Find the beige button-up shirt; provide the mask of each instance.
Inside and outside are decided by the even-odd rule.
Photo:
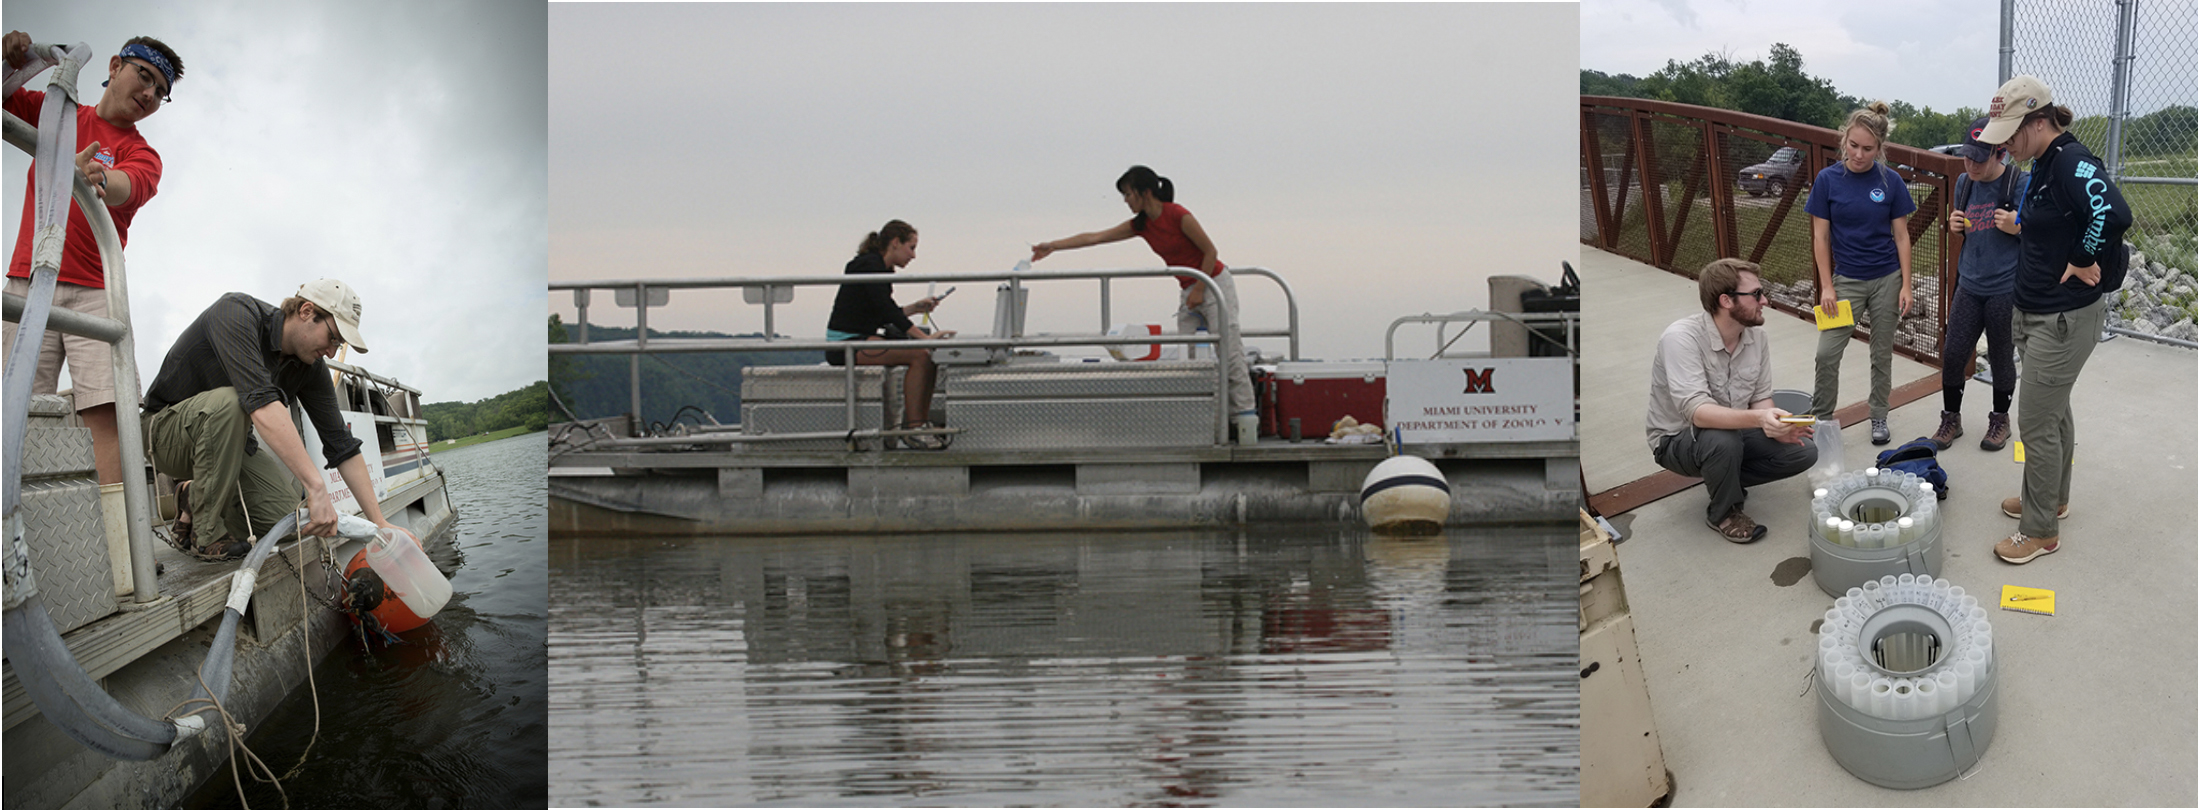
[[[1746,410],[1755,402],[1772,397],[1772,369],[1767,336],[1762,326],[1745,327],[1734,352],[1728,353],[1711,314],[1700,312],[1672,323],[1661,335],[1651,374],[1651,385],[1646,422],[1648,442],[1654,453],[1663,437],[1678,434],[1693,425],[1693,413],[1703,405],[1712,404]]]

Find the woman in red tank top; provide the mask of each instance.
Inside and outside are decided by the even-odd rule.
[[[1234,282],[1218,258],[1218,251],[1196,218],[1183,206],[1174,202],[1173,183],[1144,166],[1134,166],[1115,184],[1134,217],[1107,230],[1086,233],[1034,245],[1031,260],[1036,262],[1057,251],[1107,244],[1140,236],[1168,266],[1195,268],[1213,277],[1228,303],[1231,329],[1220,328],[1221,310],[1206,299],[1204,286],[1189,278],[1180,278],[1180,306],[1177,316],[1179,334],[1188,334],[1201,329],[1223,336],[1219,356],[1229,365],[1231,410],[1241,414],[1253,413],[1255,406],[1248,370],[1236,326],[1238,320]]]

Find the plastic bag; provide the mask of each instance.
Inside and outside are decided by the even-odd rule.
[[[1814,428],[1813,439],[1818,451],[1817,460],[1806,474],[1812,488],[1822,487],[1845,471],[1845,461],[1840,425],[1836,419],[1821,419]]]

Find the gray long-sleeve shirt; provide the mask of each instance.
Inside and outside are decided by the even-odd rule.
[[[280,308],[243,293],[226,293],[186,328],[166,355],[142,405],[147,416],[203,392],[226,386],[235,388],[242,409],[247,415],[273,402],[300,403],[320,436],[329,469],[361,452],[362,443],[352,435],[341,416],[326,362],[317,357],[310,365],[280,351],[284,316]],[[256,441],[248,436],[247,453],[256,451]]]
[[[1767,336],[1762,326],[1745,327],[1735,350],[1729,354],[1710,313],[1699,313],[1672,323],[1660,336],[1653,364],[1646,424],[1649,444],[1654,452],[1662,439],[1690,428],[1695,411],[1703,405],[1714,404],[1741,410],[1772,396],[1772,367]]]

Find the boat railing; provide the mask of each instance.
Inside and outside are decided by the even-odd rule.
[[[1111,326],[1110,282],[1117,279],[1166,277],[1192,280],[1219,302],[1223,313],[1219,330],[1210,335],[1043,335],[1023,333],[1021,317],[1006,319],[1010,334],[925,340],[919,345],[927,349],[1001,349],[1174,344],[1226,344],[1229,329],[1242,338],[1286,338],[1291,359],[1298,359],[1299,341],[1298,310],[1294,292],[1278,273],[1259,267],[1230,267],[1229,273],[1270,278],[1284,293],[1288,320],[1285,328],[1241,329],[1229,315],[1234,302],[1221,298],[1218,282],[1197,269],[1181,267],[1044,271],[1004,271],[959,273],[632,279],[551,282],[549,290],[572,290],[579,323],[575,342],[549,346],[550,355],[628,355],[630,359],[630,403],[637,428],[642,424],[639,357],[659,353],[744,351],[842,351],[845,376],[844,400],[847,431],[824,435],[853,438],[879,436],[881,431],[857,429],[857,384],[852,354],[866,342],[781,338],[776,331],[774,306],[791,301],[793,287],[991,281],[1007,282],[1013,300],[1020,300],[1023,285],[1039,283],[1099,280],[1101,332]],[[743,290],[746,300],[764,305],[764,338],[652,338],[648,331],[648,309],[668,303],[670,290]],[[630,291],[636,313],[635,340],[591,342],[587,337],[588,308],[594,290]],[[656,439],[615,437],[596,443],[605,446],[693,445],[817,439],[811,434],[745,435],[712,430],[711,435]],[[1215,444],[1226,444],[1228,426],[1227,363],[1216,363]]]
[[[1445,314],[1425,314],[1396,318],[1385,333],[1385,360],[1397,360],[1396,337],[1399,327],[1409,324],[1436,324],[1436,349],[1429,359],[1437,359],[1450,356],[1450,347],[1473,330],[1476,323],[1517,324],[1526,332],[1531,347],[1538,341],[1564,351],[1577,366],[1579,362],[1579,334],[1580,314],[1576,312],[1519,313],[1479,310],[1468,310]],[[1563,342],[1539,330],[1535,326],[1560,326],[1564,332]],[[1446,327],[1455,324],[1466,324],[1458,333],[1447,337]]]
[[[6,316],[20,324],[5,370],[4,404],[6,439],[5,508],[8,544],[20,544],[22,533],[19,511],[28,405],[43,333],[49,329],[110,344],[114,354],[115,418],[120,458],[125,472],[122,483],[135,602],[148,603],[160,599],[152,541],[152,499],[143,474],[146,456],[141,425],[139,382],[122,244],[107,208],[80,172],[73,172],[72,199],[89,223],[103,262],[109,316],[103,318],[51,306],[59,268],[34,266],[29,296],[5,295]],[[38,137],[36,128],[11,113],[4,116],[4,136],[7,143],[35,156]],[[15,592],[14,563],[21,548],[8,550],[10,573],[8,600],[11,604],[32,594]]]

